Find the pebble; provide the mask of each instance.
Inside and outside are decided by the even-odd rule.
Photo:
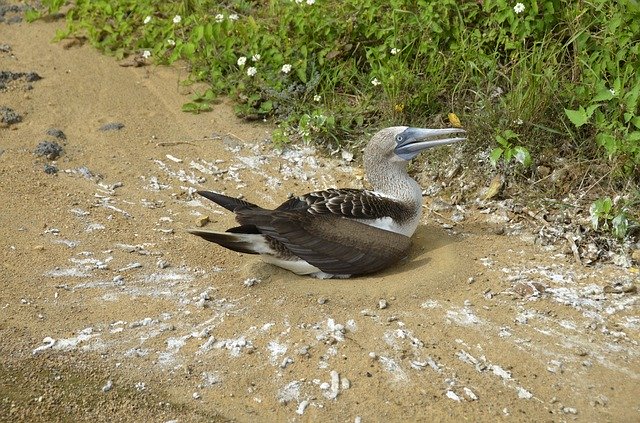
[[[47,174],[52,175],[57,173],[58,172],[58,168],[54,165],[49,164],[45,164],[44,167],[44,172]]]
[[[121,123],[117,122],[111,122],[104,125],[99,128],[99,131],[105,132],[106,131],[116,131],[122,129],[125,125]]]
[[[461,401],[460,397],[454,392],[449,390],[446,392],[446,396],[451,399],[455,401],[460,402]]]
[[[22,121],[22,116],[17,113],[12,109],[7,107],[0,107],[0,126],[8,126]]]
[[[205,215],[206,216],[200,216],[196,221],[196,226],[201,227],[205,226],[210,220],[209,216]]]
[[[251,287],[258,284],[258,283],[262,282],[262,280],[258,278],[252,277],[253,278],[248,278],[243,281],[243,285],[246,287]]]
[[[51,128],[46,131],[46,134],[51,136],[62,140],[66,140],[67,138],[63,131],[55,128]]]
[[[478,400],[478,396],[469,388],[468,387],[464,387],[463,390],[468,399],[472,401]]]
[[[578,414],[578,410],[576,408],[572,407],[563,407],[562,410],[565,414],[571,414],[576,415]]]
[[[192,398],[196,400],[200,399],[201,397],[199,393],[198,392],[194,392],[192,395]]]
[[[42,245],[37,245],[32,248],[35,251],[42,251],[44,250],[44,246]]]
[[[183,161],[182,159],[176,158],[176,157],[169,154],[165,154],[167,155],[165,157],[170,160],[177,163],[182,163]]]
[[[37,146],[33,152],[38,156],[46,156],[49,160],[54,160],[60,156],[63,151],[63,147],[55,142],[49,141],[41,141]]]
[[[327,304],[328,299],[323,297],[321,297],[317,299],[317,303],[321,305],[325,304],[326,302]]]
[[[309,404],[309,402],[308,400],[304,400],[300,402],[296,410],[296,413],[299,415],[303,415],[305,410]]]
[[[378,304],[378,308],[381,309],[386,309],[388,306],[388,302],[384,299],[380,299]]]
[[[101,388],[103,393],[104,391],[105,393],[109,391],[113,388],[113,382],[110,380],[108,380],[105,385]]]

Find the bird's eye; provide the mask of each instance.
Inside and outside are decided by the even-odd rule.
[[[396,141],[399,143],[403,141],[403,137],[401,135],[397,135],[396,137]]]

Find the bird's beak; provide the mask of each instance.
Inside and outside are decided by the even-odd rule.
[[[419,128],[413,128],[409,127],[401,133],[396,136],[396,141],[397,145],[395,149],[395,154],[405,160],[410,160],[423,150],[439,146],[466,140],[466,137],[448,137],[451,135],[461,135],[466,134],[466,130],[459,128],[429,129]]]

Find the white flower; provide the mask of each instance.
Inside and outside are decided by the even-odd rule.
[[[301,4],[304,0],[296,0],[294,1],[298,4]]]
[[[173,23],[176,24],[180,23],[182,19],[180,15],[175,15],[173,19]]]
[[[515,13],[518,14],[523,13],[525,9],[525,5],[522,3],[517,3],[513,8]]]
[[[149,58],[151,56],[151,52],[148,50],[144,50],[142,54],[142,57],[145,59]]]
[[[143,22],[144,24],[148,24],[151,20],[152,19],[151,16],[146,16]]]
[[[259,61],[261,59],[261,55],[259,54],[254,54],[252,57],[252,61],[255,62]]]
[[[257,69],[254,67],[249,67],[247,70],[247,75],[251,77],[255,76],[257,72]]]
[[[315,2],[315,0],[306,0],[307,5],[313,5]]]
[[[513,122],[518,125],[522,125],[523,124],[523,120],[520,118],[519,118]]]
[[[612,96],[615,96],[616,95],[616,91],[613,89],[609,89],[609,93],[610,92]]]
[[[321,100],[321,96],[317,94],[313,96],[313,98],[315,102],[320,102]]]
[[[396,55],[399,51],[399,49],[394,47],[394,48],[391,49],[390,52],[392,55]]]
[[[238,14],[234,13],[230,15],[229,16],[229,20],[234,21],[238,20],[239,18]]]
[[[377,86],[381,84],[381,82],[376,78],[375,78],[371,81],[372,85]]]
[[[217,14],[215,17],[215,21],[218,23],[220,23],[224,21],[224,15],[222,14]]]
[[[170,39],[167,40],[167,44],[169,44],[171,46],[175,46],[176,44],[174,40]]]
[[[247,58],[243,56],[238,58],[237,63],[238,66],[244,66],[246,62]]]
[[[290,64],[284,64],[281,69],[282,72],[286,74],[287,74],[291,71],[292,67]]]

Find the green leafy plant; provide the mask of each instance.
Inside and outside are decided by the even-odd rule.
[[[211,88],[185,104],[184,111],[199,113],[207,110],[220,94],[234,98],[238,115],[251,119],[271,119],[289,135],[303,141],[335,146],[357,141],[368,127],[392,124],[430,125],[433,117],[454,109],[464,120],[473,143],[494,138],[496,128],[513,128],[514,120],[525,122],[517,127],[518,138],[501,133],[492,154],[492,163],[516,161],[527,166],[533,156],[544,150],[595,160],[624,171],[610,173],[622,177],[636,175],[640,160],[640,124],[638,104],[640,93],[640,42],[640,6],[636,0],[573,2],[541,0],[519,3],[503,0],[468,1],[436,0],[346,0],[249,2],[245,0],[186,0],[162,3],[156,0],[76,0],[67,10],[67,28],[58,36],[85,35],[95,47],[116,57],[144,54],[150,63],[169,64],[182,59],[190,68],[189,82],[205,82]],[[318,111],[332,119],[310,137],[301,137],[310,118]],[[43,0],[50,14],[60,9],[63,0]]]
[[[619,238],[624,238],[628,232],[629,226],[629,220],[626,212],[622,209],[617,209],[614,205],[613,201],[608,197],[598,199],[592,203],[589,210],[591,223],[594,230],[611,230],[612,234]]]
[[[506,130],[499,134],[495,138],[499,146],[492,150],[489,156],[490,162],[495,168],[501,158],[505,164],[508,164],[512,159],[524,166],[529,167],[532,162],[531,156],[528,150],[524,147],[520,145],[515,145],[514,142],[518,140],[519,136],[514,132],[510,130]]]

